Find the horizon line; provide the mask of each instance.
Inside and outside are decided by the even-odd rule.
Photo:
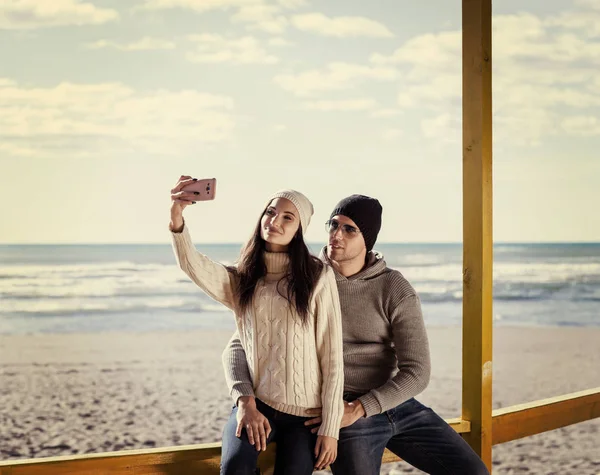
[[[0,246],[70,246],[119,245],[138,245],[142,246],[147,245],[171,245],[170,241],[162,242],[135,242],[130,242],[21,242],[5,242],[7,243],[0,242]],[[562,240],[560,241],[494,241],[493,245],[520,245],[543,244],[600,244],[600,241],[575,240],[573,241]],[[377,243],[375,247],[378,245],[462,245],[464,241],[383,241]],[[196,242],[193,244],[215,246],[215,245],[242,246],[244,242],[224,242]],[[324,245],[326,242],[307,241],[306,245]]]

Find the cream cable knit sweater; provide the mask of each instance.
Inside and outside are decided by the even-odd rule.
[[[343,353],[340,305],[334,271],[326,265],[314,290],[310,305],[310,317],[307,324],[303,326],[294,307],[278,292],[277,287],[285,294],[286,286],[285,279],[290,257],[284,253],[264,253],[268,273],[256,286],[253,303],[247,312],[241,313],[235,291],[236,277],[221,264],[215,262],[196,250],[186,224],[181,233],[172,232],[174,250],[179,266],[205,293],[234,312],[238,334],[246,355],[254,392],[260,400],[279,411],[299,416],[308,416],[306,409],[322,407],[323,419],[318,434],[338,438],[343,411]]]

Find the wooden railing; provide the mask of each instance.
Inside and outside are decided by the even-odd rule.
[[[86,474],[103,475],[125,474],[130,475],[181,475],[189,474],[200,475],[218,475],[221,450],[221,444],[207,444],[151,449],[122,451],[118,452],[21,460],[10,462],[0,462],[0,475],[82,475]],[[262,474],[271,474],[274,463],[274,446],[270,445],[267,451],[261,454],[259,458],[259,464]],[[457,419],[448,421],[455,430],[460,433],[468,432],[470,423]],[[384,463],[399,460],[391,453],[386,451],[383,459]]]
[[[574,393],[563,396],[555,397],[496,410],[492,412],[492,440],[495,445],[541,433],[600,417],[600,387]]]
[[[221,449],[220,443],[208,444],[94,454],[20,460],[0,462],[0,475],[164,475],[218,475]],[[492,424],[492,438],[494,445],[600,417],[600,387],[567,395],[509,407],[493,411]],[[268,474],[272,472],[274,453],[272,447],[260,456],[259,461],[263,473]],[[446,421],[460,434],[468,434],[470,430],[470,423],[459,418]],[[386,450],[383,460],[384,463],[399,461],[397,457]]]

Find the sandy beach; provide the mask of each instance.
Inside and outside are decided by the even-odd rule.
[[[219,440],[222,427],[232,406],[225,386],[220,357],[230,333],[220,331],[195,331],[190,332],[71,334],[51,334],[31,336],[0,336],[0,456],[1,460],[213,442]],[[600,328],[530,328],[502,327],[495,330],[494,353],[494,404],[496,408],[600,386]],[[568,474],[593,475],[600,473],[600,420],[595,420],[494,447],[494,473]],[[417,398],[444,417],[457,417],[460,413],[461,334],[459,328],[431,327],[429,331],[433,368],[431,386]],[[405,464],[385,465],[382,474],[422,473]]]

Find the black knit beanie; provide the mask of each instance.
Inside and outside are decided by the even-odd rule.
[[[341,200],[336,206],[331,214],[330,219],[337,215],[343,215],[351,219],[356,223],[363,235],[365,241],[367,252],[370,252],[374,246],[381,227],[382,217],[382,207],[378,200],[367,196],[355,194]]]

